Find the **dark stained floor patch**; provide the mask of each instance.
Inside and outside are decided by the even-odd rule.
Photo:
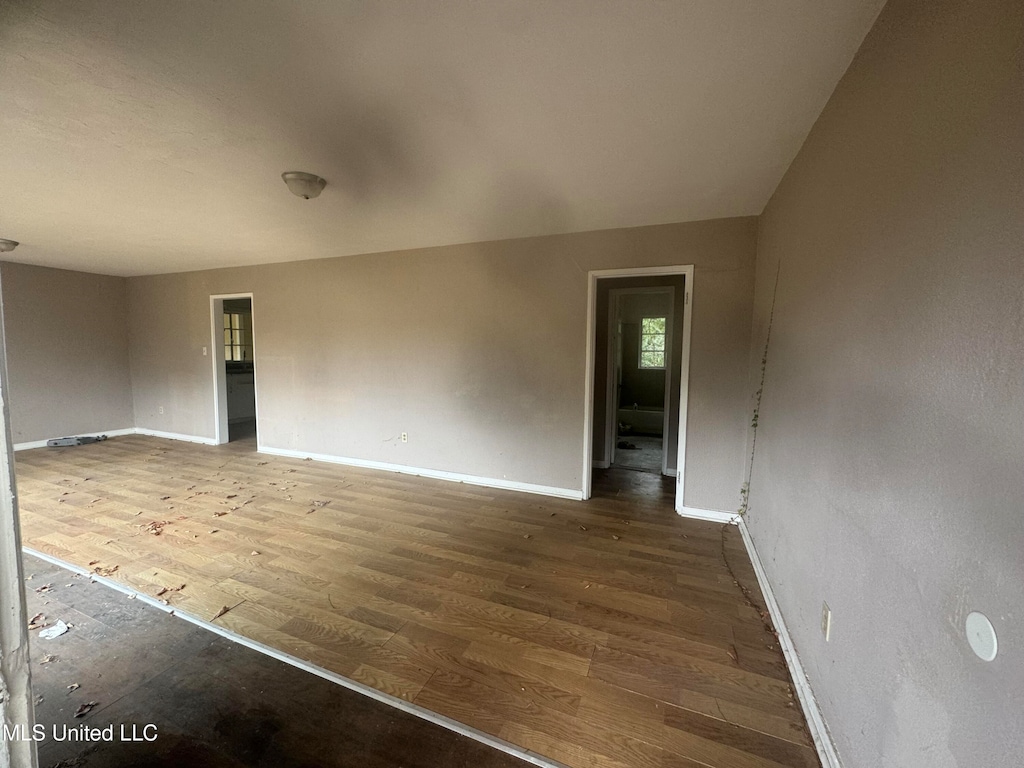
[[[27,554],[24,558],[29,615],[44,614],[49,625],[61,620],[74,626],[55,640],[39,639],[37,629],[31,632],[33,689],[36,700],[36,722],[44,726],[46,738],[39,742],[39,764],[44,768],[158,768],[175,766],[310,768],[317,766],[359,766],[365,768],[448,766],[455,768],[523,768],[523,761],[252,650]],[[57,741],[52,736],[83,726],[101,729],[113,724],[114,742]],[[121,741],[121,726],[126,737],[144,738],[148,724],[156,725],[156,741]],[[95,701],[97,705],[84,717],[73,716],[82,704]]]

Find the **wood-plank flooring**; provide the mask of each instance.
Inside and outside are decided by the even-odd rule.
[[[51,660],[31,667],[36,724],[43,726],[44,738],[38,742],[39,765],[45,768],[237,768],[244,766],[291,768],[529,768],[527,763],[508,754],[224,638],[201,627],[27,554],[24,559],[28,616],[36,616],[41,629],[63,619],[74,627],[56,639],[45,639],[30,631],[32,658]],[[64,729],[102,729],[114,725],[114,741],[63,740]],[[120,741],[121,726],[128,736],[150,736],[152,740]]]
[[[23,544],[131,585],[182,610],[576,768],[819,766],[776,640],[764,627],[762,610],[747,603],[734,577],[761,601],[749,560],[735,528],[680,518],[672,510],[669,484],[657,475],[611,471],[595,478],[595,499],[583,503],[254,453],[251,441],[213,447],[129,435],[93,445],[21,452],[16,457]]]

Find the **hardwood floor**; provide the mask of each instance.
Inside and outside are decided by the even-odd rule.
[[[210,631],[37,558],[25,556],[28,613],[51,627],[59,617],[75,626],[57,639],[43,639],[37,631],[29,633],[33,659],[52,658],[48,663],[32,665],[32,681],[36,723],[44,726],[45,738],[38,743],[39,765],[45,768],[238,768],[243,765],[282,768],[437,768],[529,768],[525,761],[222,637]],[[56,736],[79,726],[103,730],[112,724],[117,737],[110,741],[64,740]],[[155,732],[156,740],[120,741],[122,724],[129,735]]]
[[[87,446],[17,453],[23,544],[131,585],[182,610],[576,768],[819,766],[775,638],[764,627],[761,610],[745,600],[734,578],[761,600],[750,564],[735,528],[680,518],[671,510],[671,488],[660,476],[616,470],[595,477],[596,499],[582,503],[254,453],[250,441],[210,447],[130,435]]]

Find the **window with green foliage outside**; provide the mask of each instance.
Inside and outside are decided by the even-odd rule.
[[[641,327],[639,368],[644,369],[664,369],[666,364],[666,317],[647,317],[642,319]]]
[[[252,333],[250,315],[242,313],[226,313],[224,315],[224,344],[226,361],[251,361],[253,356]]]

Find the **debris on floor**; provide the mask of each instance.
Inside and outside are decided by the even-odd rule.
[[[55,624],[39,632],[39,637],[42,639],[54,639],[64,634],[68,631],[69,627],[63,620],[58,620]]]
[[[73,715],[77,718],[85,716],[87,714],[94,708],[98,706],[98,702],[94,701],[89,701],[91,702],[86,702],[80,705]]]
[[[172,521],[163,520],[165,521],[154,521],[149,523],[144,526],[140,525],[144,531],[153,535],[159,535],[163,532],[163,528]]]
[[[46,447],[59,447],[76,446],[90,444],[107,440],[107,435],[101,435],[97,436],[77,436],[56,438],[47,440]]]

